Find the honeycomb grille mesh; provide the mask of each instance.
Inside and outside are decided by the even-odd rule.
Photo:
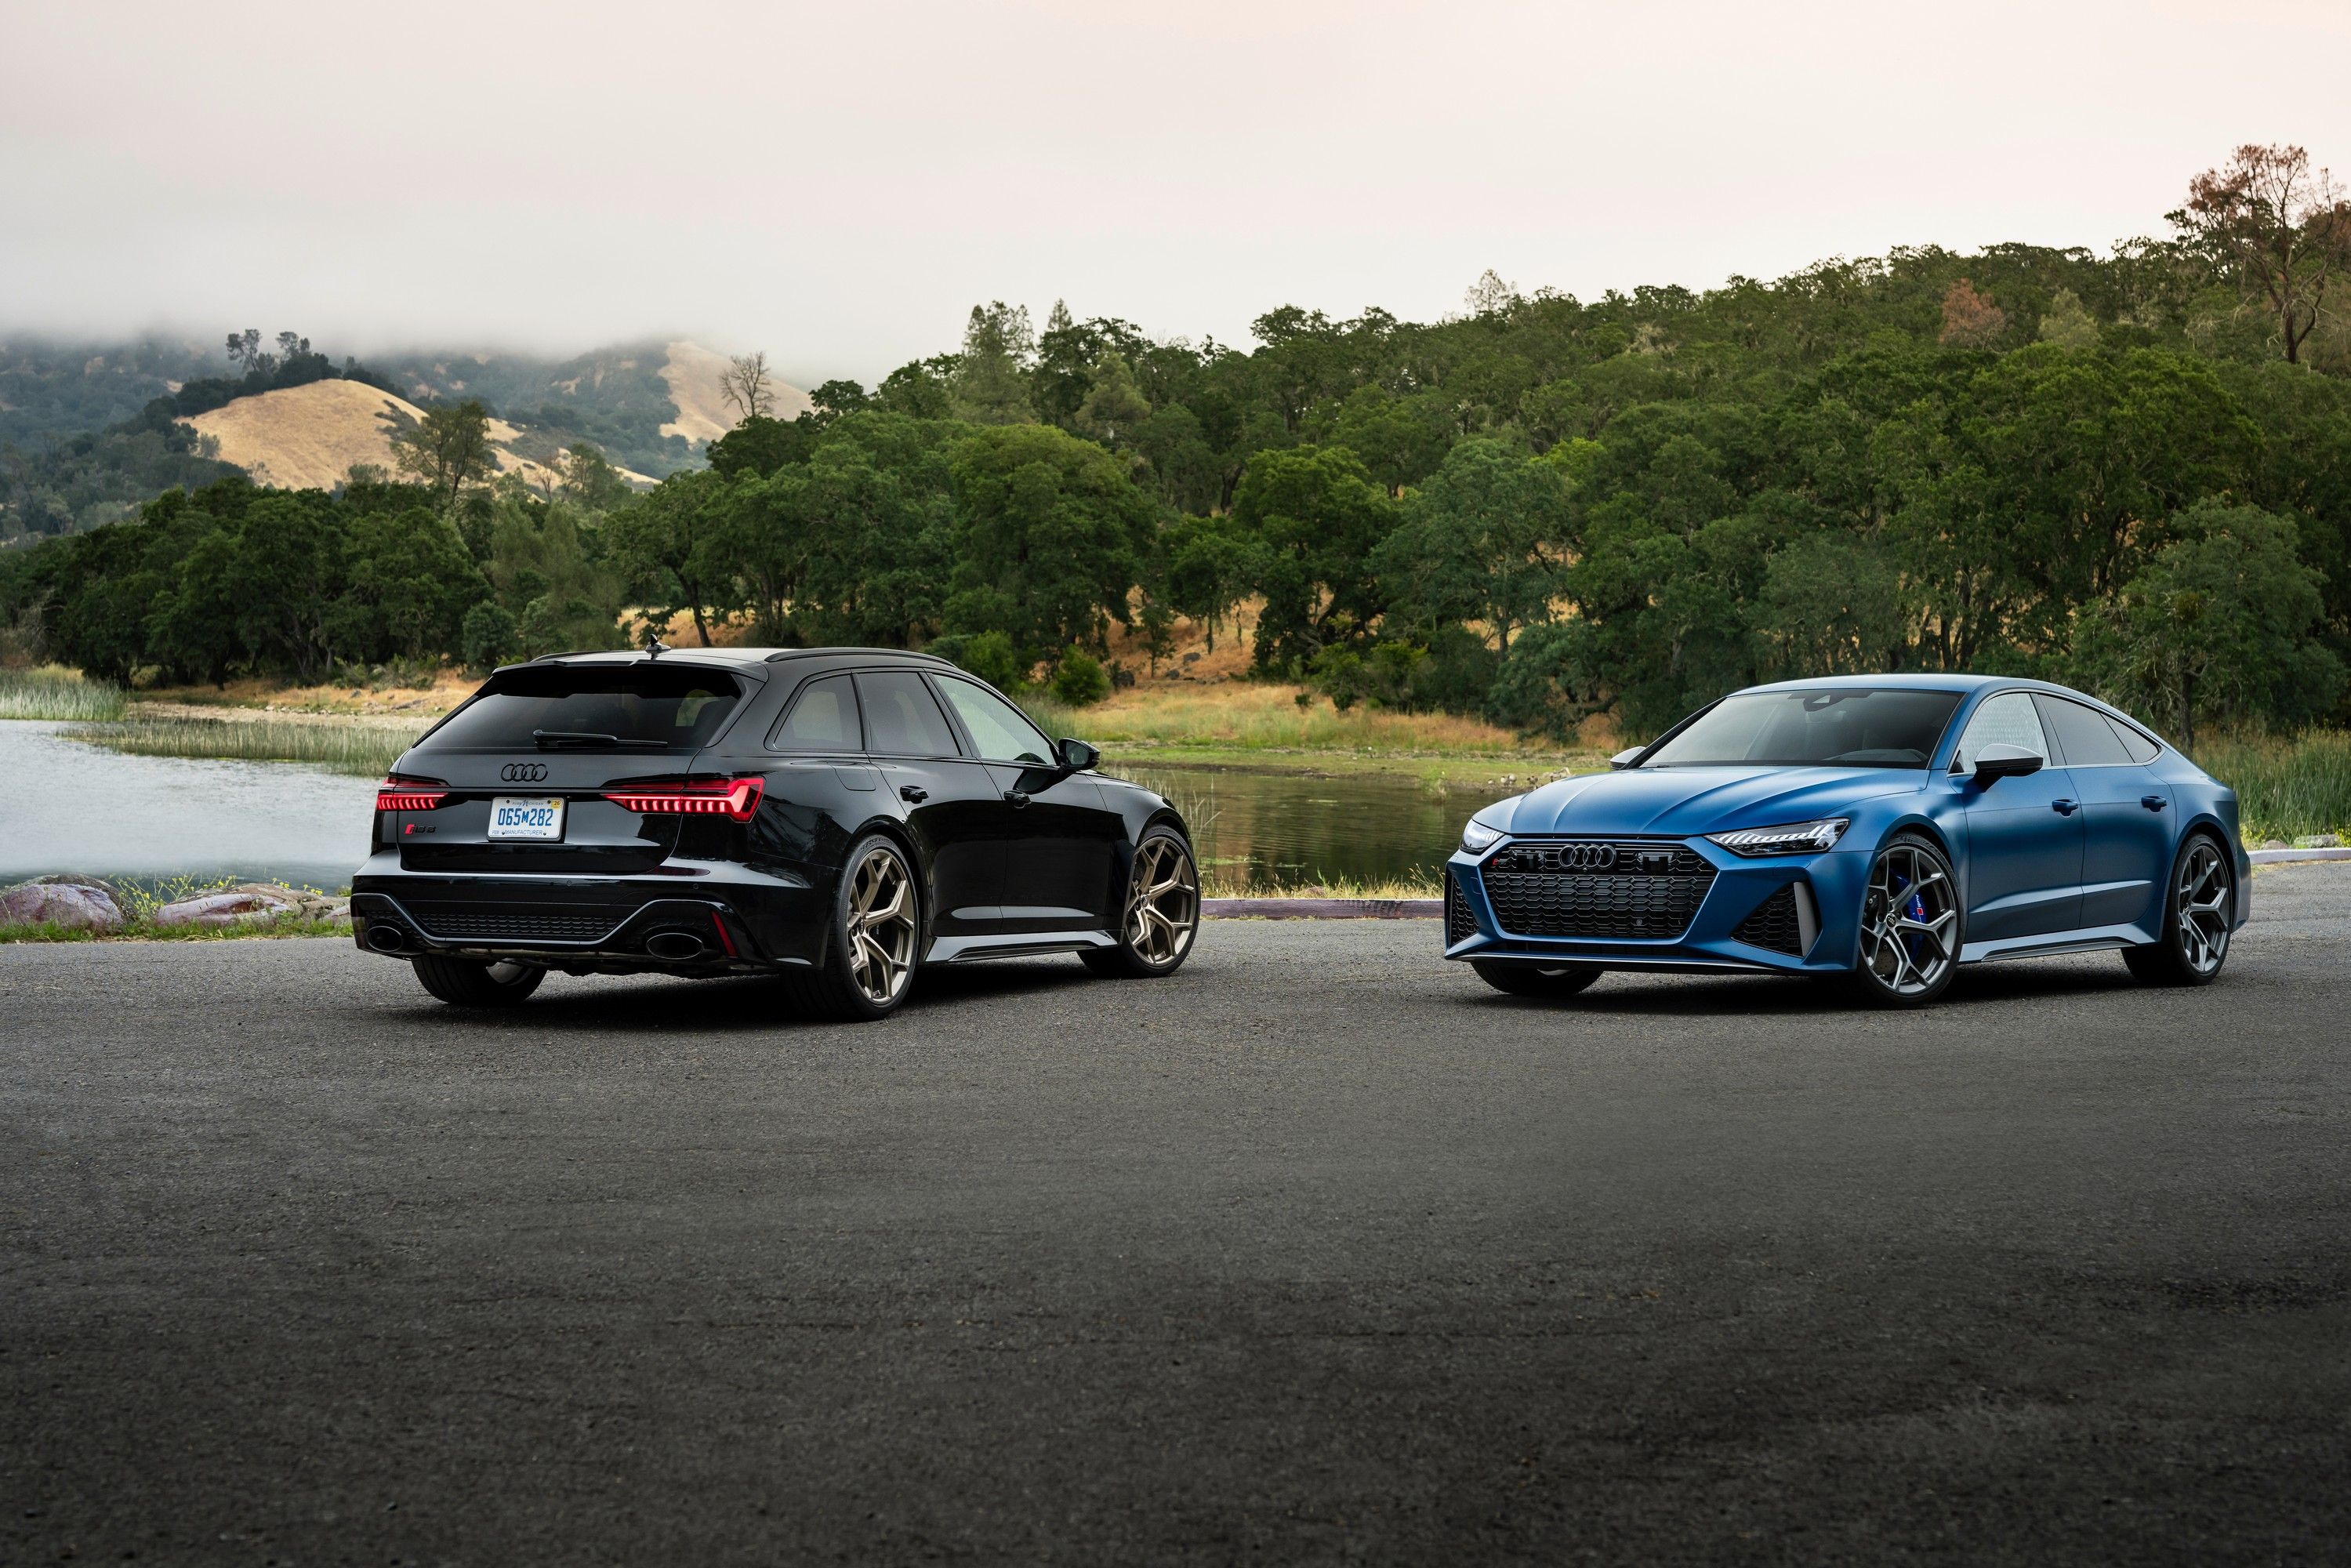
[[[1714,880],[1714,868],[1702,856],[1682,845],[1649,841],[1610,841],[1604,846],[1612,854],[1597,855],[1592,843],[1521,844],[1504,851],[1485,866],[1483,880],[1499,925],[1506,932],[1523,936],[1630,939],[1674,939],[1685,934]],[[1604,859],[1610,863],[1594,869],[1565,869]]]
[[[1447,873],[1445,909],[1447,946],[1450,946],[1468,938],[1476,934],[1475,921],[1465,895],[1456,876]]]
[[[441,938],[501,941],[547,940],[587,943],[601,937],[622,922],[624,912],[566,905],[409,903],[408,910],[427,934]]]
[[[1792,884],[1783,884],[1743,920],[1732,934],[1736,941],[1796,956],[1802,953],[1801,928]]]

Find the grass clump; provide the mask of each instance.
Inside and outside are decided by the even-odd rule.
[[[0,944],[139,941],[211,941],[269,938],[332,936],[350,940],[351,927],[326,921],[292,917],[248,922],[231,926],[157,925],[151,918],[140,916],[111,931],[97,932],[82,927],[65,927],[53,923],[0,925]]]
[[[107,681],[88,679],[77,671],[52,665],[37,668],[0,670],[0,719],[32,719],[89,721],[120,719],[128,709],[123,689]]]
[[[2239,795],[2241,832],[2250,842],[2328,833],[2351,833],[2351,734],[2336,731],[2312,731],[2295,737],[2237,737],[2215,740],[2199,747],[2198,765]]]
[[[1273,883],[1231,879],[1220,870],[1207,867],[1202,880],[1201,895],[1209,898],[1286,899],[1364,899],[1374,900],[1430,899],[1444,896],[1440,873],[1410,873],[1398,877],[1364,880],[1339,877],[1311,883]]]
[[[1097,744],[1116,743],[1232,751],[1283,750],[1512,758],[1565,755],[1553,747],[1529,747],[1510,732],[1467,716],[1443,713],[1413,713],[1361,705],[1343,712],[1312,694],[1301,705],[1301,687],[1230,681],[1212,687],[1132,687],[1081,710],[1044,699],[1023,699],[1032,716],[1052,735],[1075,735]]]
[[[64,733],[72,738],[128,754],[177,758],[300,762],[354,776],[381,777],[416,738],[408,730],[363,724],[312,723],[265,719],[174,718],[129,719],[85,726]]]

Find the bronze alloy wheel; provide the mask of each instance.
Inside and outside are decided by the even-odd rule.
[[[1082,954],[1085,963],[1099,973],[1133,977],[1158,977],[1173,973],[1186,959],[1197,932],[1200,915],[1198,879],[1189,847],[1180,835],[1165,827],[1148,830],[1136,846],[1116,946]]]
[[[2192,986],[2208,984],[2220,973],[2231,943],[2230,921],[2236,888],[2233,864],[2222,844],[2200,831],[2188,839],[2179,852],[2168,889],[2161,939],[2152,945],[2125,949],[2124,959],[2135,977],[2147,984]]]
[[[888,1008],[900,998],[913,975],[916,936],[915,897],[906,865],[893,847],[879,843],[867,852],[852,873],[845,932],[849,945],[849,966],[852,980],[865,1000],[875,1007]]]
[[[869,834],[853,844],[834,895],[832,928],[822,956],[813,965],[779,977],[804,1012],[813,1017],[868,1021],[884,1018],[896,1009],[909,992],[922,945],[922,899],[907,857],[897,842],[885,835]]]
[[[1881,1006],[1899,1007],[1919,1006],[1940,995],[1953,977],[1961,946],[1962,923],[1950,867],[1938,850],[1924,839],[1906,833],[1890,840],[1876,856],[1864,898],[1855,981],[1863,997]]]

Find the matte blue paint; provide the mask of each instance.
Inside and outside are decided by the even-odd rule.
[[[1483,809],[1475,819],[1506,835],[1483,853],[1455,852],[1448,862],[1476,920],[1478,934],[1445,949],[1447,958],[1539,958],[1628,967],[1846,972],[1857,965],[1861,906],[1876,851],[1899,831],[1918,830],[1939,841],[1952,860],[1963,911],[1962,962],[2158,940],[2170,868],[2186,835],[2200,830],[2229,846],[2238,873],[2234,928],[2250,914],[2251,863],[2240,841],[2237,796],[2166,744],[2151,762],[2072,766],[2058,754],[2038,773],[1982,783],[1948,770],[1969,722],[1983,702],[2006,691],[2066,697],[2129,723],[2094,697],[2044,682],[1973,675],[1894,675],[1787,682],[1750,690],[1933,689],[1964,695],[1926,768],[1742,767],[1636,768],[1570,778]],[[1522,839],[1629,837],[1678,839],[1717,867],[1717,876],[1688,929],[1680,938],[1628,940],[1531,937],[1499,932],[1481,879],[1482,865]],[[1817,904],[1821,929],[1809,952],[1796,957],[1736,941],[1729,933],[1782,883],[1807,883]],[[1825,852],[1749,859],[1719,848],[1701,835],[1834,817],[1852,820],[1839,843]]]

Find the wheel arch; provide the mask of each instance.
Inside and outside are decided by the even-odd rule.
[[[929,883],[930,868],[905,823],[888,815],[875,814],[849,835],[846,846],[851,849],[868,836],[879,836],[890,840],[914,870],[914,883],[920,910],[918,935],[927,934],[935,914],[935,899]],[[835,896],[839,895],[840,883],[848,873],[851,856],[845,853],[841,864],[833,868],[831,879]]]

